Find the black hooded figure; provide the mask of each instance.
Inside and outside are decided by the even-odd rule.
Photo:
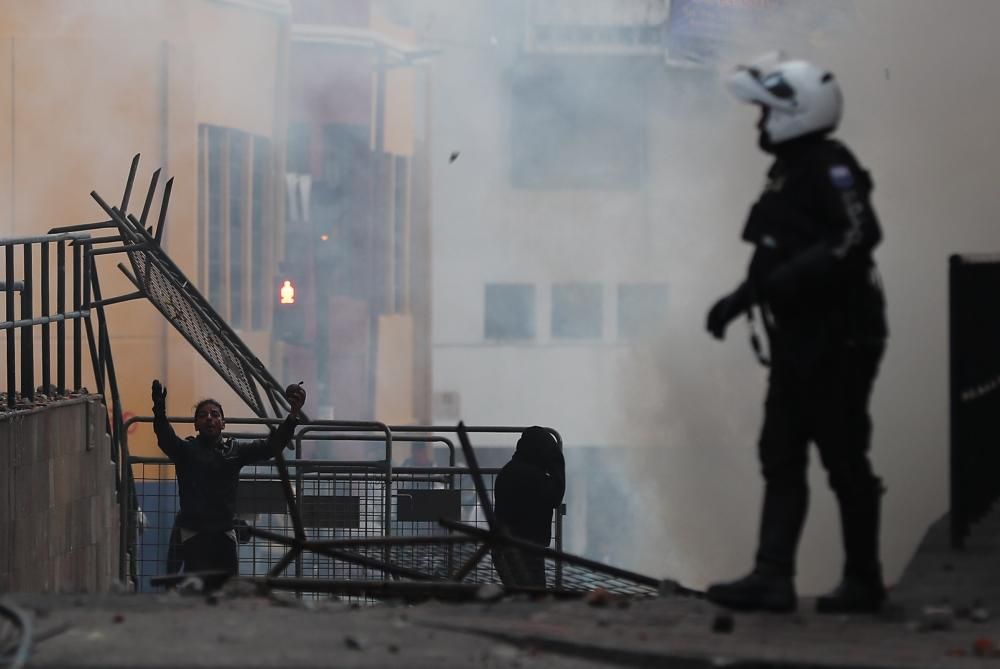
[[[807,62],[765,59],[737,69],[728,82],[731,90],[739,99],[761,106],[759,146],[774,157],[764,192],[751,209],[742,237],[755,247],[745,279],[734,291],[717,301],[708,314],[707,330],[721,340],[730,320],[759,309],[770,347],[770,374],[758,449],[765,486],[758,544],[753,571],[743,579],[711,585],[706,594],[710,601],[735,609],[789,611],[796,609],[795,559],[808,505],[807,467],[809,443],[815,443],[839,506],[845,559],[841,581],[835,590],[817,599],[817,610],[827,613],[874,612],[885,600],[878,546],[881,482],[874,473],[868,455],[872,429],[868,405],[887,337],[884,299],[872,252],[881,239],[881,229],[870,198],[872,179],[846,146],[828,136],[841,118],[841,93],[833,74]]]
[[[552,434],[542,427],[534,426],[525,430],[519,438],[514,455],[497,476],[494,484],[495,516],[500,528],[516,538],[547,547],[551,540],[553,510],[561,505],[565,490],[565,464],[563,455]],[[494,552],[494,562],[505,585],[545,587],[545,561],[542,555],[512,548]]]

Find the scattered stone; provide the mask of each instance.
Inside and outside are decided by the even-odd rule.
[[[203,579],[197,576],[187,576],[175,587],[176,591],[183,595],[186,594],[199,594],[203,592],[205,588]]]
[[[228,599],[236,599],[257,597],[265,594],[266,589],[248,580],[239,578],[231,578],[224,583],[219,591],[220,595]]]
[[[360,638],[353,635],[347,635],[344,639],[344,643],[347,648],[354,650],[364,650],[364,643]]]
[[[997,654],[997,649],[991,638],[982,637],[975,640],[972,645],[972,650],[974,656],[981,657],[991,657]]]
[[[126,594],[130,592],[131,590],[129,586],[121,581],[116,579],[111,582],[109,589],[110,593],[115,595]]]
[[[734,631],[735,621],[732,615],[728,614],[719,614],[714,617],[712,625],[712,632],[722,634],[729,634]]]
[[[585,594],[584,600],[589,606],[602,607],[607,606],[612,602],[614,597],[609,591],[602,587],[599,587]]]
[[[955,617],[952,607],[945,605],[939,605],[935,606],[926,606],[922,609],[920,623],[920,631],[934,631],[949,630],[954,627]]]
[[[485,584],[477,589],[475,595],[475,599],[478,601],[495,601],[503,597],[504,591],[501,586],[493,583]]]
[[[506,644],[496,644],[490,648],[490,654],[494,659],[512,661],[518,658],[520,652],[518,648],[514,646]]]
[[[125,616],[121,613],[117,613],[113,616],[112,621],[113,623],[118,624],[124,622],[125,618]]]
[[[398,645],[394,644],[389,644],[387,647],[387,651],[391,654],[395,654],[399,653],[400,649]]]
[[[459,157],[460,153],[459,151],[452,151],[449,157],[449,163],[454,163],[457,158]]]

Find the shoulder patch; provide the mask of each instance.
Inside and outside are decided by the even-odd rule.
[[[831,182],[837,189],[846,190],[854,187],[855,181],[853,174],[848,166],[841,164],[830,166],[829,175]]]

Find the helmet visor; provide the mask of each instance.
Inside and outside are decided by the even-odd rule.
[[[788,83],[780,71],[765,72],[755,66],[739,66],[734,73],[730,75],[726,83],[728,89],[735,97],[746,102],[765,105],[766,107],[790,111],[798,109],[795,91]]]

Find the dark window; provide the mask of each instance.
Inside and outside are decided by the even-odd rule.
[[[622,63],[622,59],[588,56],[535,57],[523,59],[515,71],[512,87],[511,155],[511,182],[514,187],[549,189],[598,188],[614,189],[637,188],[640,184],[645,164],[642,70]]]
[[[332,294],[349,296],[367,300],[371,295],[373,245],[372,240],[372,154],[369,147],[369,131],[366,126],[330,124],[323,127],[322,165],[323,170],[322,180],[313,184],[311,217],[314,229],[317,233],[324,262],[319,267],[321,282]]]
[[[205,125],[199,129],[199,257],[198,275],[202,290],[218,313],[235,328],[265,328],[265,301],[271,293],[268,266],[271,242],[268,235],[267,206],[271,187],[271,150],[269,140],[237,130]]]
[[[265,138],[254,138],[251,223],[251,260],[250,275],[253,286],[251,300],[251,328],[257,330],[265,328],[265,304],[271,295],[265,250],[266,243],[265,234],[265,208],[269,200],[267,190],[270,186],[271,160],[271,143]]]
[[[247,195],[244,165],[248,154],[248,136],[242,133],[231,133],[230,140],[228,197],[229,203],[229,301],[230,309],[229,322],[232,328],[244,328],[244,300],[246,296],[244,288],[245,265],[244,258],[244,215]]]
[[[485,288],[485,317],[484,330],[486,339],[532,339],[535,335],[535,287],[529,284],[488,284]]]
[[[223,248],[222,244],[223,172],[226,149],[225,129],[210,127],[207,132],[208,193],[207,230],[207,277],[209,302],[224,314],[223,305]]]
[[[554,284],[552,290],[552,314],[551,331],[553,337],[566,338],[597,339],[602,336],[602,288],[601,284],[579,283],[567,283],[563,284]]]
[[[287,149],[287,159],[286,170],[291,173],[304,174],[310,172],[309,165],[309,126],[304,123],[291,123],[288,128]]]
[[[618,289],[618,338],[623,339],[632,339],[658,334],[666,323],[667,299],[667,285],[662,283],[621,284]]]

